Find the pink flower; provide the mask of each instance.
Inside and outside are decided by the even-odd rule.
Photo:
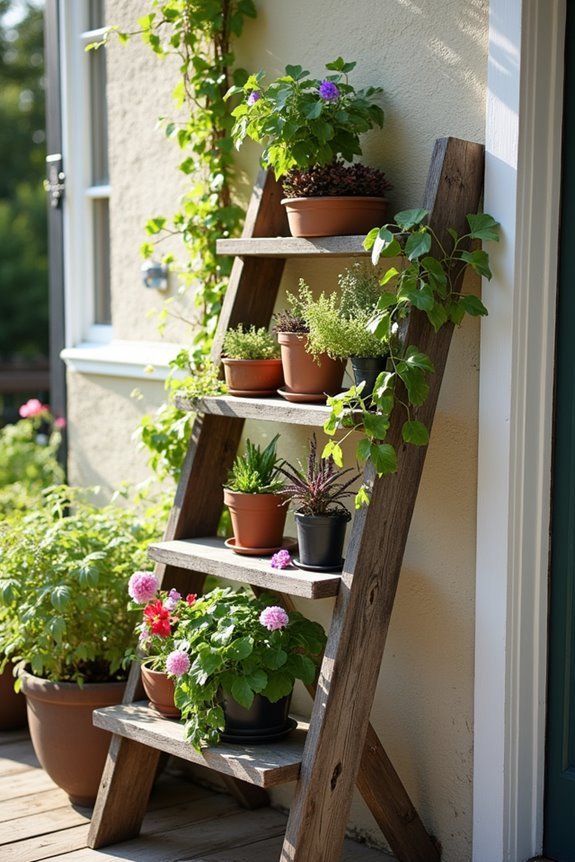
[[[66,419],[63,417],[59,417],[54,420],[54,427],[58,430],[63,430],[66,426]]]
[[[261,613],[259,618],[259,622],[270,631],[272,631],[284,628],[289,622],[289,617],[286,611],[282,608],[278,606],[271,606],[264,609]]]
[[[30,418],[39,415],[48,411],[49,409],[47,405],[43,405],[38,399],[30,399],[19,408],[19,415],[23,418]]]
[[[177,649],[171,652],[166,659],[166,669],[167,673],[172,674],[179,677],[187,673],[190,668],[191,664],[189,656],[185,651]]]
[[[286,549],[282,549],[272,556],[270,564],[272,568],[281,569],[286,568],[291,565],[291,558],[290,553]]]
[[[181,599],[181,594],[174,589],[171,589],[167,597],[164,601],[164,608],[170,611],[174,610],[177,604]]]
[[[145,603],[154,598],[159,588],[159,584],[155,575],[150,572],[136,572],[130,577],[128,585],[128,591],[130,596],[136,603],[141,604]]]

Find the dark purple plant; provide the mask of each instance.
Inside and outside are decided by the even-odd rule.
[[[332,458],[317,457],[317,442],[315,432],[309,441],[309,452],[305,469],[300,463],[297,468],[286,462],[280,467],[280,472],[287,478],[288,483],[284,488],[284,492],[290,501],[294,502],[296,510],[306,515],[327,515],[337,513],[347,514],[348,520],[352,517],[341,501],[344,497],[352,496],[353,492],[348,489],[358,477],[356,473],[344,483],[340,479],[352,469],[338,470]]]

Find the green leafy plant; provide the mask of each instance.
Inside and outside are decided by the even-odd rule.
[[[227,331],[223,341],[223,355],[228,358],[235,359],[253,360],[270,359],[279,357],[279,346],[269,331],[264,327],[257,328],[253,325],[246,329],[240,323],[238,326]]]
[[[346,497],[353,495],[349,488],[358,478],[357,473],[343,483],[340,479],[352,469],[338,470],[332,456],[318,458],[316,434],[313,434],[309,442],[308,458],[305,466],[299,463],[297,467],[285,462],[279,469],[288,481],[284,488],[285,495],[295,506],[297,511],[305,515],[328,515],[332,513],[344,513],[350,520],[351,516],[342,501]]]
[[[398,212],[394,223],[373,229],[364,240],[365,248],[372,251],[372,263],[377,266],[382,258],[396,258],[399,265],[390,267],[381,278],[382,292],[369,325],[370,332],[392,346],[387,370],[378,375],[371,399],[362,398],[362,387],[354,387],[327,400],[332,412],[323,430],[332,437],[341,429],[344,437],[328,441],[323,454],[332,456],[337,464],[343,465],[342,441],[354,430],[362,433],[355,452],[360,463],[371,461],[379,477],[397,470],[397,454],[392,444],[386,441],[392,411],[399,405],[406,413],[402,434],[404,442],[416,445],[428,445],[429,429],[413,414],[427,399],[429,388],[427,376],[434,371],[431,359],[414,345],[393,337],[414,308],[426,314],[436,333],[446,323],[460,324],[466,314],[480,316],[488,313],[479,297],[460,293],[461,283],[468,268],[484,278],[491,278],[488,254],[482,249],[467,250],[466,245],[471,241],[499,241],[499,224],[489,214],[467,215],[469,231],[461,235],[451,228],[447,232],[450,244],[447,248],[425,222],[429,212],[421,209]],[[363,485],[356,497],[356,508],[369,503],[369,489]]]
[[[318,661],[327,640],[320,624],[310,621],[297,611],[287,612],[276,606],[277,598],[266,594],[258,597],[228,589],[214,589],[181,610],[178,622],[176,649],[189,659],[189,669],[176,676],[174,704],[181,710],[186,729],[186,737],[198,751],[202,743],[217,744],[226,720],[221,703],[223,692],[242,706],[249,709],[256,694],[264,696],[272,703],[291,693],[297,678],[309,685],[315,681]],[[183,670],[188,663],[184,659],[179,667]]]
[[[276,445],[279,438],[279,433],[270,442],[265,449],[247,439],[245,454],[236,456],[225,486],[229,490],[240,493],[255,494],[272,494],[281,492],[283,488],[283,482],[279,476],[281,462],[276,453]]]
[[[243,84],[231,87],[226,96],[243,95],[243,101],[232,112],[235,122],[231,133],[238,148],[247,137],[263,145],[262,165],[273,169],[278,179],[288,174],[292,168],[307,169],[316,166],[329,166],[340,158],[351,162],[355,156],[361,154],[359,139],[361,135],[376,126],[382,127],[384,118],[383,110],[375,101],[382,91],[380,87],[370,87],[356,91],[349,82],[348,75],[356,66],[355,62],[347,63],[340,57],[325,65],[330,74],[322,80],[309,77],[309,72],[298,65],[286,65],[285,74],[264,87],[264,74],[260,72],[249,76]]]
[[[0,655],[37,675],[52,681],[91,682],[120,677],[123,657],[133,638],[134,617],[126,605],[126,587],[130,574],[145,563],[147,546],[162,533],[160,508],[139,512],[113,504],[101,507],[86,500],[86,489],[56,486],[46,491],[42,503],[32,511],[7,518],[0,527],[0,607],[4,624],[0,628]]]

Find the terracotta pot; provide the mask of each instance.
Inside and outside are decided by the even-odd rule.
[[[276,393],[278,388],[282,387],[284,380],[281,359],[246,360],[223,358],[225,380],[232,394],[240,396],[248,396],[262,394],[271,395]]]
[[[15,730],[26,726],[26,700],[22,693],[15,693],[14,688],[13,666],[12,663],[8,663],[4,671],[0,676],[0,731],[6,731]]]
[[[236,547],[267,550],[281,548],[287,511],[287,507],[283,504],[285,497],[280,494],[251,494],[235,492],[224,488],[224,502],[229,508]]]
[[[320,356],[320,365],[316,362],[312,355],[306,351],[307,336],[294,333],[279,332],[278,335],[287,393],[296,393],[302,395],[317,395],[317,401],[325,401],[325,394],[332,395],[340,391],[346,364],[345,360],[335,360],[325,355]]]
[[[302,568],[337,570],[341,568],[342,562],[342,554],[346,530],[349,516],[344,513],[335,512],[329,515],[305,515],[300,512],[294,512],[298,543],[298,559],[294,561],[296,565],[301,564]]]
[[[21,674],[23,692],[26,696],[30,734],[36,755],[41,764],[52,780],[68,794],[72,803],[89,807],[95,802],[112,734],[92,726],[92,713],[94,709],[121,703],[126,683],[118,682],[85,684],[83,688],[73,683],[57,683],[35,677],[25,672]]]
[[[143,686],[151,707],[157,711],[160,715],[170,718],[178,718],[182,715],[180,711],[174,704],[174,680],[164,672],[152,670],[145,664],[141,664],[141,676]]]
[[[378,197],[326,196],[324,197],[286,198],[281,201],[286,209],[290,231],[293,237],[312,237],[367,234],[373,227],[385,224],[387,212],[387,199]]]

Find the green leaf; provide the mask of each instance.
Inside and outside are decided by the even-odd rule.
[[[378,476],[389,475],[397,470],[397,457],[394,447],[390,444],[381,443],[377,444],[373,443],[370,447],[370,458]]]
[[[415,406],[423,404],[427,398],[429,390],[429,386],[423,376],[423,372],[415,368],[406,373],[401,376],[407,390],[410,403]]]
[[[435,369],[431,360],[428,355],[418,350],[414,345],[410,345],[406,350],[404,358],[404,362],[410,367],[418,368],[429,373],[433,373]]]
[[[429,441],[429,433],[427,427],[421,422],[414,420],[410,420],[405,422],[402,428],[402,435],[404,442],[420,446],[427,445]]]
[[[244,677],[237,677],[232,684],[230,692],[234,700],[248,710],[252,705],[254,697],[254,692]]]
[[[268,676],[264,670],[260,668],[257,668],[246,676],[246,680],[253,691],[260,692],[265,688],[268,682]]]
[[[293,689],[293,677],[287,672],[277,671],[269,676],[268,684],[262,693],[273,703],[278,701],[281,698],[291,693]]]
[[[378,439],[383,440],[385,437],[389,428],[389,422],[386,416],[370,413],[365,413],[363,419],[364,427],[367,434],[373,439]]]
[[[71,601],[72,595],[70,587],[64,584],[62,584],[55,587],[51,592],[50,599],[52,606],[59,611],[64,611]]]
[[[385,226],[378,230],[378,231],[372,246],[372,253],[371,258],[373,266],[376,266],[379,261],[380,257],[387,247],[389,247],[395,240],[393,233]]]
[[[427,316],[436,333],[446,323],[449,318],[446,308],[440,303],[435,303],[432,308],[426,311]]]
[[[377,305],[378,308],[385,308],[394,303],[396,300],[395,294],[389,293],[383,293],[379,299]],[[395,267],[390,267],[384,274],[379,282],[383,287],[394,278],[400,274]]]
[[[470,238],[485,241],[499,241],[500,235],[500,225],[493,217],[488,214],[469,214],[466,216],[470,229]]]
[[[489,280],[493,277],[489,265],[489,258],[487,253],[481,249],[479,249],[472,252],[467,252],[465,251],[461,253],[461,259],[465,261],[476,272]]]
[[[366,437],[362,437],[359,441],[356,448],[356,456],[358,461],[362,463],[368,459],[370,455],[371,444],[371,440]]]
[[[427,254],[431,248],[431,234],[426,230],[422,230],[411,234],[407,240],[404,251],[408,259],[412,261],[417,259]]]
[[[312,120],[319,118],[322,112],[323,108],[323,103],[318,100],[304,106],[303,110],[303,114],[307,119]]]
[[[204,650],[198,654],[198,660],[202,671],[209,676],[216,671],[219,670],[222,664],[222,659],[219,653],[213,652],[208,649]]]
[[[369,491],[365,485],[362,485],[358,491],[355,497],[355,508],[360,509],[368,506],[370,502],[370,496]]]
[[[380,227],[373,227],[366,236],[363,241],[363,245],[364,249],[369,251],[372,247],[379,233]]]
[[[403,230],[409,230],[420,224],[428,217],[429,213],[427,210],[420,208],[398,212],[395,216],[395,223]]]
[[[339,468],[343,468],[343,452],[340,445],[335,440],[331,440],[326,443],[321,456],[324,460],[332,456],[334,462]]]
[[[468,314],[472,316],[486,316],[488,313],[487,309],[479,298],[473,295],[461,295],[459,298],[459,306]]]

